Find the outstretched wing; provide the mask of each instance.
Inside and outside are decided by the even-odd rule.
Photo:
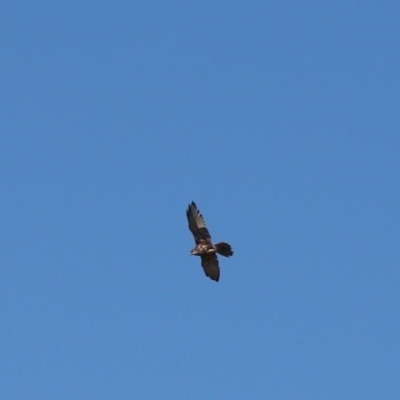
[[[197,208],[196,204],[192,201],[187,210],[187,217],[189,225],[189,228],[193,235],[195,240],[195,244],[206,243],[211,243],[211,237],[207,228],[206,227],[203,217]]]
[[[218,282],[220,276],[220,272],[218,259],[216,253],[208,253],[201,256],[201,264],[204,270],[206,276],[207,276],[213,280]]]

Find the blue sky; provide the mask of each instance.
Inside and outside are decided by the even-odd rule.
[[[0,5],[0,172],[1,176],[0,327],[0,394],[2,399],[297,399],[400,399],[400,277],[399,158],[400,149],[399,76],[400,65],[399,2],[309,1],[206,1],[202,2],[120,1],[15,1]],[[218,284],[205,277],[198,258],[188,256],[194,242],[187,228],[185,209],[190,201],[196,200],[214,240],[231,242],[236,255],[220,261],[222,278]]]

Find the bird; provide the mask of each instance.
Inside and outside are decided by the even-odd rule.
[[[216,244],[212,244],[211,236],[207,228],[203,217],[193,200],[189,205],[187,211],[186,211],[189,229],[192,233],[195,241],[196,246],[190,251],[190,255],[200,256],[201,260],[201,264],[204,270],[206,276],[215,281],[218,282],[220,277],[220,273],[219,262],[217,257],[217,253],[228,258],[234,254],[230,244],[224,242],[220,242]]]

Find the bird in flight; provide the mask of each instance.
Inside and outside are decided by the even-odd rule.
[[[210,234],[206,227],[205,222],[195,203],[192,201],[186,212],[190,231],[192,232],[196,245],[190,252],[191,255],[201,256],[201,264],[204,270],[206,276],[213,280],[218,282],[220,276],[219,261],[218,263],[217,253],[226,257],[232,256],[233,252],[231,247],[228,243],[222,242],[213,245]]]

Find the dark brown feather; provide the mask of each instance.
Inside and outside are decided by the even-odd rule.
[[[209,253],[207,254],[201,255],[201,264],[204,270],[206,276],[207,276],[213,280],[219,282],[220,272],[218,258],[217,259],[216,253]]]
[[[207,228],[206,227],[205,222],[202,216],[197,208],[196,204],[192,201],[187,210],[187,217],[189,225],[189,228],[193,235],[196,244],[205,243],[211,243],[211,237]]]
[[[233,252],[231,247],[228,243],[222,242],[215,244],[214,247],[215,248],[217,253],[222,255],[226,257],[229,257],[233,255]]]

